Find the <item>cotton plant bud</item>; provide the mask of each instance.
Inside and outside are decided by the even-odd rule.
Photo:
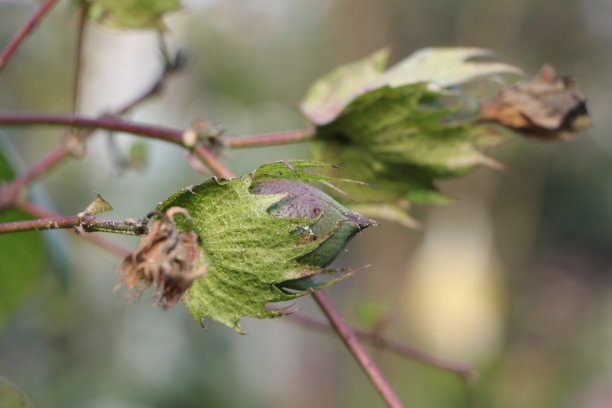
[[[180,190],[157,206],[157,211],[162,214],[173,208],[184,208],[184,214],[176,211],[173,219],[178,233],[192,232],[198,238],[189,242],[197,243],[200,255],[197,261],[190,258],[191,272],[187,276],[197,276],[181,294],[181,300],[195,319],[202,324],[208,317],[241,332],[240,319],[245,316],[263,319],[282,316],[286,309],[273,303],[292,300],[338,281],[350,273],[344,270],[325,269],[358,232],[372,225],[373,221],[343,207],[330,196],[310,184],[317,182],[332,183],[339,180],[305,171],[306,169],[327,166],[321,163],[306,161],[268,163],[242,177],[230,179],[211,179],[199,185]],[[158,283],[152,280],[146,286]]]

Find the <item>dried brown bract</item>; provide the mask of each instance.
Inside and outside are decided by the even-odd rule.
[[[119,266],[122,273],[114,290],[123,284],[128,290],[130,299],[137,298],[149,287],[154,284],[156,288],[153,296],[159,305],[167,309],[175,305],[184,293],[192,284],[195,279],[203,275],[206,270],[206,264],[195,270],[200,256],[200,248],[197,241],[198,237],[194,231],[181,232],[177,229],[174,218],[177,213],[189,217],[187,210],[179,207],[171,207],[153,223],[148,234],[141,240],[137,249],[125,257]]]
[[[573,79],[557,77],[552,67],[545,65],[534,79],[503,88],[495,98],[483,102],[480,111],[480,118],[484,121],[493,121],[512,129],[527,136],[548,140],[570,139],[574,137],[576,132],[583,130],[591,126],[591,122],[584,97]]]

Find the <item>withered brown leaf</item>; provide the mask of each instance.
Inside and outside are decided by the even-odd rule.
[[[591,126],[591,121],[587,108],[585,99],[574,80],[567,77],[559,78],[551,66],[545,65],[534,79],[503,88],[496,97],[482,102],[480,110],[480,120],[485,121],[493,121],[512,129],[526,136],[548,140],[563,140],[572,139],[576,133]]]
[[[138,248],[123,259],[119,266],[122,273],[114,289],[117,290],[122,284],[126,286],[130,299],[140,297],[145,290],[154,284],[156,288],[153,296],[159,305],[167,309],[175,305],[184,293],[192,284],[195,279],[203,275],[206,270],[206,264],[196,269],[197,263],[200,257],[200,250],[197,234],[193,231],[179,232],[174,221],[174,216],[179,213],[188,218],[188,212],[184,208],[172,207],[167,210],[165,214],[160,214],[159,219],[154,222],[149,232],[140,242]]]

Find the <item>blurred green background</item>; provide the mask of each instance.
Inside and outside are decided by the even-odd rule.
[[[188,50],[189,67],[170,81],[162,96],[134,111],[133,119],[187,129],[195,119],[213,120],[237,135],[299,128],[305,125],[297,106],[311,83],[334,67],[391,44],[395,62],[421,47],[440,45],[480,46],[495,50],[506,61],[522,67],[532,76],[544,62],[577,79],[587,97],[595,126],[572,142],[546,143],[515,139],[490,153],[508,166],[503,172],[483,168],[464,178],[442,183],[443,190],[457,200],[450,206],[414,210],[424,229],[416,232],[388,222],[359,236],[336,264],[356,267],[372,265],[329,291],[344,316],[355,325],[365,324],[359,312],[370,303],[387,309],[391,323],[385,333],[440,355],[473,364],[479,372],[475,395],[481,407],[612,407],[612,157],[610,97],[612,78],[612,2],[605,0],[402,1],[344,0],[236,0],[231,2],[191,0],[167,19],[169,48]],[[245,337],[213,322],[202,330],[180,305],[166,313],[153,306],[146,297],[129,305],[122,291],[112,294],[119,259],[64,232],[41,233],[48,247],[41,272],[17,309],[0,325],[0,377],[8,378],[26,393],[38,407],[380,407],[383,403],[337,338],[309,331],[283,319],[263,322],[244,318]],[[203,180],[186,163],[181,149],[147,140],[147,166],[142,170],[119,169],[105,133],[98,133],[90,142],[83,160],[70,160],[39,183],[31,194],[39,204],[68,215],[83,210],[97,190],[115,207],[113,218],[141,217],[174,190]],[[70,112],[76,14],[69,2],[61,2],[0,73],[0,111]],[[83,82],[78,111],[91,116],[118,107],[148,87],[162,69],[155,33],[144,31],[114,31],[91,25],[87,30]],[[468,407],[469,399],[457,376],[373,349],[381,367],[408,407]],[[62,139],[63,130],[42,128],[0,129],[4,148],[14,148],[25,165],[33,163]],[[307,157],[307,144],[224,152],[223,158],[240,175],[267,161]],[[0,0],[0,44],[5,44],[36,7],[38,2]],[[32,279],[5,255],[14,250],[0,241],[0,274]],[[312,316],[321,317],[309,298],[297,301],[295,308]],[[117,135],[119,149],[127,152],[136,139],[128,135]],[[134,248],[136,239],[112,237]]]

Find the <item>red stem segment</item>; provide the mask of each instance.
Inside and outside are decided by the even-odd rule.
[[[130,251],[124,247],[100,236],[95,234],[78,234],[81,238],[101,247],[112,253],[122,257],[130,253]],[[61,215],[38,206],[35,204],[28,201],[19,202],[19,208],[28,213],[34,216],[44,218],[55,218],[62,217]],[[73,229],[72,231],[76,233]]]
[[[79,101],[79,94],[81,82],[83,57],[83,49],[87,19],[88,9],[88,2],[84,1],[81,1],[77,17],[76,40],[74,68],[74,78],[72,100],[72,111],[76,113],[78,109]]]
[[[58,2],[60,0],[45,0],[41,5],[14,37],[0,54],[0,70],[4,67],[13,54],[19,46],[32,31],[35,27],[50,11]]]
[[[101,129],[136,134],[162,140],[181,145],[183,145],[182,138],[183,131],[166,127],[160,126],[136,123],[113,117],[108,116],[97,118],[74,115],[58,114],[38,114],[4,113],[0,115],[0,125],[49,125],[66,126],[80,128]]]
[[[124,132],[169,142],[183,147],[187,147],[183,141],[183,135],[184,131],[177,129],[154,125],[132,122],[109,116],[94,118],[75,115],[55,114],[36,114],[4,113],[0,115],[0,125],[46,125],[67,126],[79,128],[102,129],[111,131]],[[211,149],[207,146],[200,143],[194,147],[195,154],[214,172],[221,177],[228,178],[232,175],[226,168],[215,156]]]
[[[370,331],[358,329],[352,329],[359,339],[364,340],[371,343],[377,347],[392,351],[403,356],[425,364],[439,368],[456,374],[466,381],[471,382],[474,376],[474,371],[469,365],[457,362],[446,360],[409,345],[386,337],[378,333]],[[288,319],[307,327],[323,332],[329,331],[330,327],[326,322],[316,320],[301,314],[293,314],[288,316]]]
[[[322,290],[311,293],[317,303],[329,320],[331,324],[372,382],[377,390],[390,408],[400,408],[404,406],[393,389],[386,380],[377,366],[361,345],[356,335],[344,321],[334,307],[329,298]]]
[[[314,129],[300,129],[294,130],[255,135],[243,136],[227,136],[223,138],[223,144],[233,148],[244,148],[262,146],[277,145],[302,142],[313,138],[314,134]]]

